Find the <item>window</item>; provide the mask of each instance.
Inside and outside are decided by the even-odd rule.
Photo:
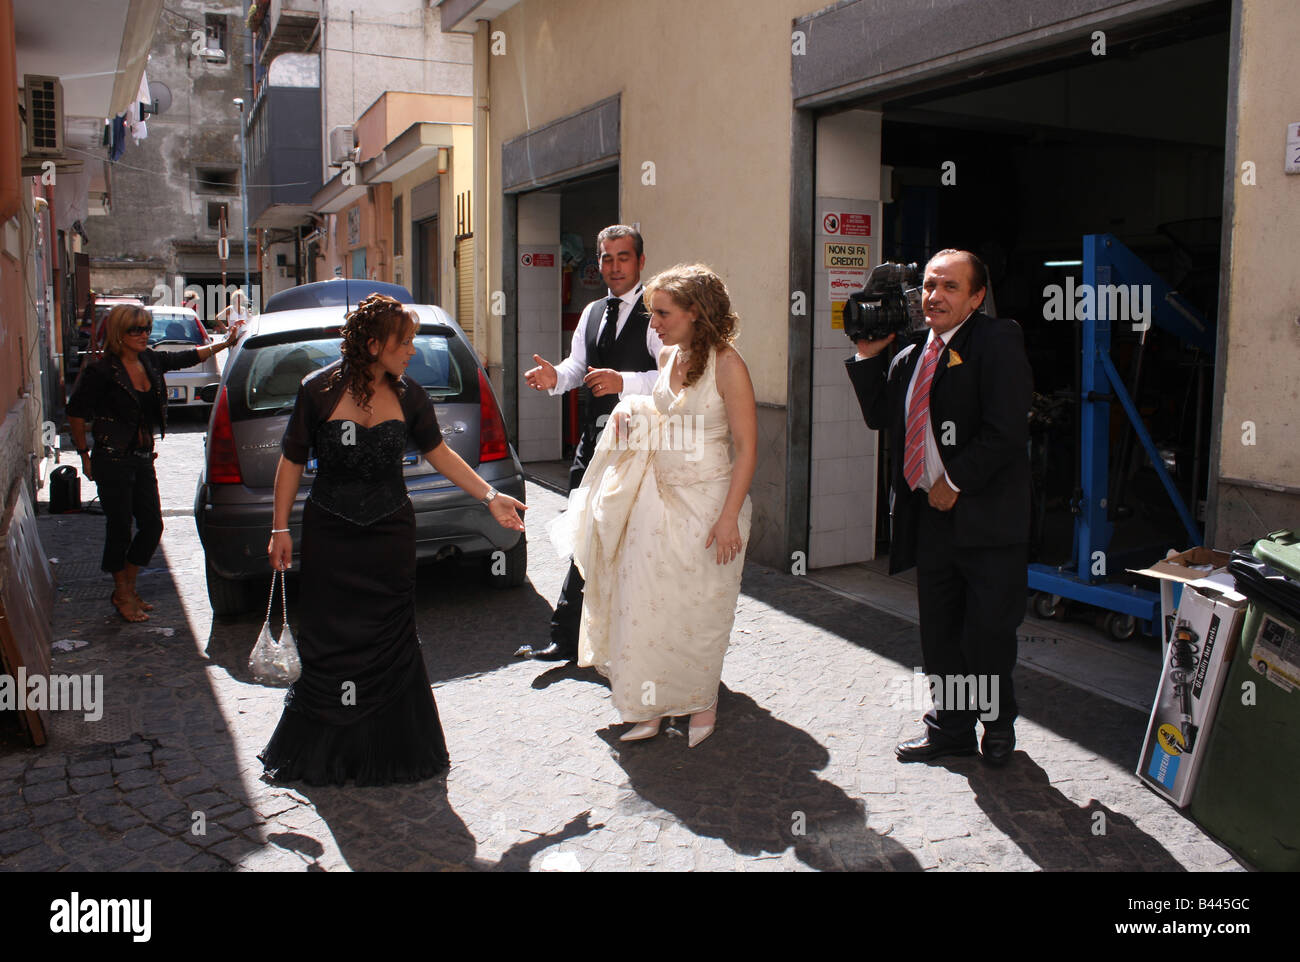
[[[403,243],[403,197],[399,194],[393,201],[393,252],[395,256],[402,256],[404,252]]]
[[[234,195],[238,194],[238,170],[233,168],[201,168],[195,168],[196,192],[213,194]]]
[[[207,225],[209,229],[214,230],[220,229],[222,219],[224,219],[229,230],[229,205],[224,203],[207,202]]]
[[[228,56],[226,18],[224,15],[206,14],[205,19],[205,58],[212,62],[227,62]]]

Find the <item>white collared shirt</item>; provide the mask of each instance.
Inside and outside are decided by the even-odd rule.
[[[946,479],[949,486],[955,491],[960,491],[946,472],[929,415],[927,410],[927,423],[925,431],[924,468],[922,477],[918,485],[919,489],[928,492],[941,476]],[[917,348],[921,352],[905,395],[904,424],[906,428],[911,407],[913,391],[920,373],[925,353],[937,336],[946,347],[967,320],[941,335],[937,335],[931,330],[925,344]],[[930,388],[933,389],[933,377]],[[901,451],[899,456],[906,456]],[[938,370],[936,365],[935,376]]]
[[[581,385],[587,372],[586,337],[586,320],[589,312],[585,311],[573,333],[570,355],[556,366],[557,384],[547,392],[553,396],[563,394]],[[624,383],[619,398],[630,395],[648,395],[652,393],[658,376],[657,368],[642,372],[619,372]],[[621,335],[635,305],[641,299],[644,288],[639,283],[636,288],[621,296],[615,336]],[[663,344],[658,334],[647,323],[646,346],[651,357],[657,363]],[[599,310],[600,324],[597,333],[597,341],[604,329],[606,309]],[[607,290],[605,303],[614,295]]]

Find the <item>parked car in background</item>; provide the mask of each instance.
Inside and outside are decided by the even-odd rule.
[[[412,296],[404,288],[375,282],[334,280],[305,285],[270,298],[263,313],[248,322],[244,335],[228,358],[218,386],[203,392],[215,401],[207,433],[205,464],[197,486],[193,513],[204,550],[209,599],[216,615],[237,614],[261,602],[250,592],[254,583],[264,587],[269,571],[266,550],[271,524],[274,478],[280,455],[280,442],[304,377],[340,358],[340,331],[347,313],[362,298],[375,291],[396,297],[418,316],[419,326],[407,374],[430,393],[445,441],[493,487],[524,502],[524,474],[516,453],[508,441],[499,403],[468,339],[447,313],[435,306],[411,305]],[[404,455],[404,476],[416,515],[417,561],[456,558],[481,564],[488,580],[501,587],[522,584],[526,577],[526,541],[522,533],[500,527],[480,503],[434,470],[413,448]],[[315,458],[310,459],[288,523],[298,552],[303,505],[315,475]]]
[[[129,295],[96,295],[92,315],[89,319],[79,312],[75,343],[66,349],[66,376],[69,393],[85,362],[93,355],[103,350],[106,329],[105,320],[112,308],[121,304],[144,306],[144,302],[140,297]]]
[[[176,352],[200,347],[211,343],[211,338],[193,309],[182,307],[154,305],[146,308],[152,318],[152,329],[148,339],[148,347],[161,352]],[[217,383],[221,377],[216,355],[214,354],[196,366],[168,372],[165,377],[169,406],[187,407],[211,405],[200,398],[199,389],[206,385]]]

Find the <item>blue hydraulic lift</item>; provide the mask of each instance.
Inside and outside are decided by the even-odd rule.
[[[1030,563],[1028,573],[1029,588],[1051,596],[1054,604],[1059,597],[1081,602],[1109,611],[1106,628],[1117,638],[1129,637],[1136,626],[1151,634],[1151,625],[1159,621],[1160,600],[1157,592],[1107,581],[1107,555],[1114,529],[1108,515],[1109,432],[1111,403],[1120,403],[1179,516],[1192,546],[1201,546],[1204,538],[1173,482],[1110,356],[1112,326],[1131,321],[1110,317],[1112,285],[1150,285],[1151,322],[1210,355],[1214,354],[1214,332],[1203,316],[1112,234],[1096,234],[1083,237],[1083,281],[1094,295],[1085,300],[1082,321],[1082,382],[1080,388],[1080,497],[1074,505],[1073,563],[1057,567]]]

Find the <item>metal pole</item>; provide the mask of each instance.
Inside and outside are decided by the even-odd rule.
[[[248,226],[247,211],[248,205],[246,185],[246,156],[243,103],[239,105],[240,115],[239,133],[240,137],[241,164],[240,171],[241,193],[241,204],[244,292],[251,302],[251,289],[249,275],[248,246]]]

